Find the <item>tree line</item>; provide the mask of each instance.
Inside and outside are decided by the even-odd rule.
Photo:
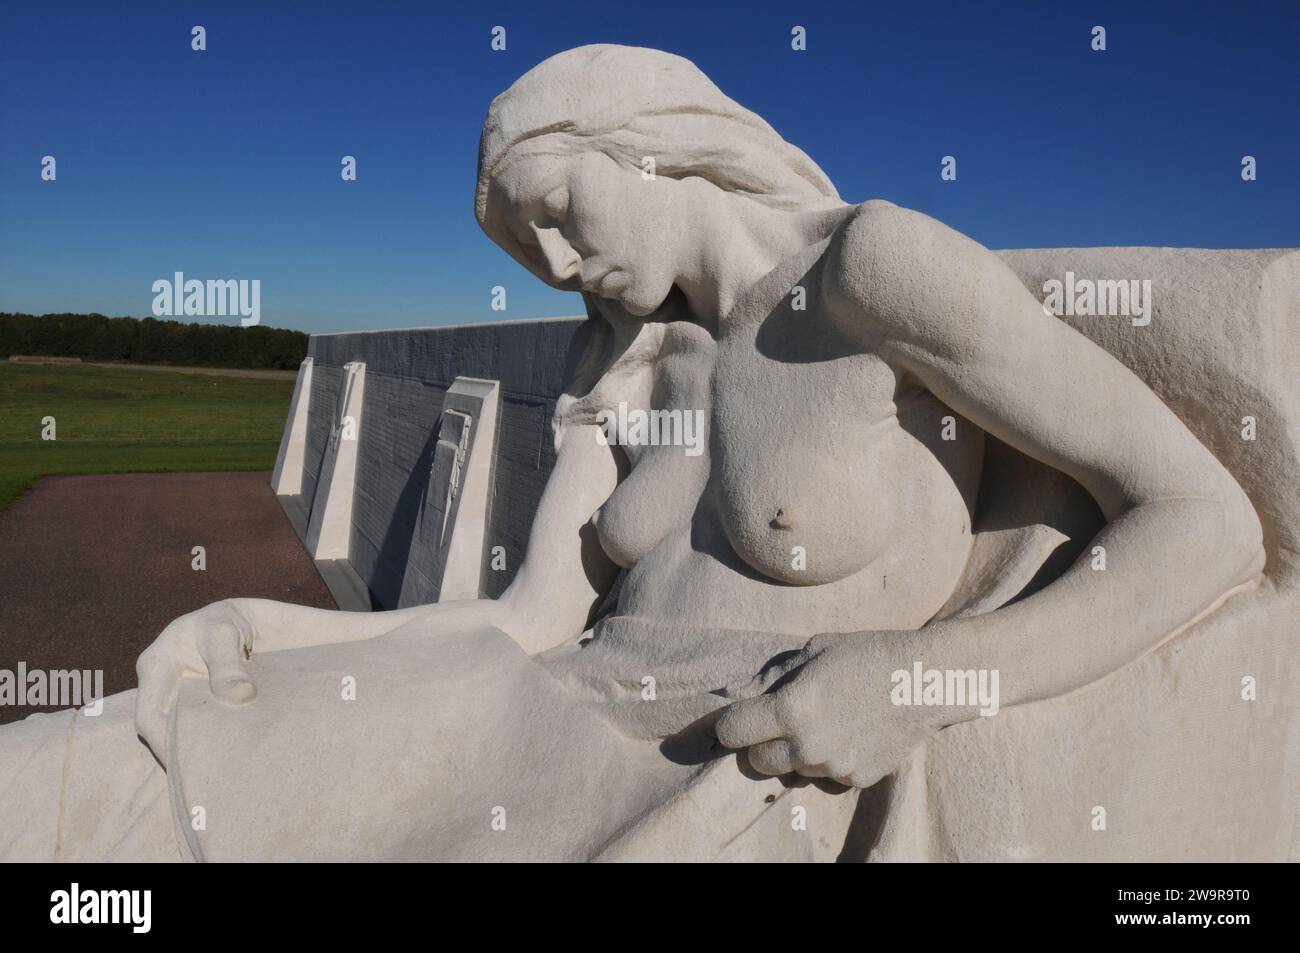
[[[268,327],[187,323],[153,318],[109,317],[98,314],[53,314],[37,315],[0,312],[0,353],[5,359],[14,355],[78,357],[84,360],[263,369],[296,369],[307,354],[308,335],[300,331]]]

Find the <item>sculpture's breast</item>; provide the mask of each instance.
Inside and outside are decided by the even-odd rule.
[[[905,461],[898,452],[898,424],[893,412],[894,373],[876,358],[855,354],[817,363],[790,363],[723,345],[715,383],[713,439],[716,457],[716,503],[726,535],[740,558],[766,576],[793,584],[814,585],[842,578],[863,569],[888,541],[893,501],[890,490],[905,478]]]
[[[852,576],[883,555],[923,562],[930,547],[948,545],[950,535],[968,533],[968,501],[973,499],[982,449],[982,435],[969,426],[952,441],[943,440],[944,418],[952,413],[920,387],[905,382],[895,369],[861,343],[845,336],[819,305],[812,280],[804,276],[809,287],[803,311],[792,309],[793,296],[787,293],[765,316],[734,324],[720,342],[712,389],[715,493],[711,496],[732,548],[748,565],[768,577],[796,585],[819,585]]]
[[[671,325],[640,400],[627,408],[629,472],[594,519],[604,551],[621,567],[639,567],[633,591],[689,589],[700,558],[711,568],[746,565],[760,578],[803,587],[847,580],[879,559],[881,572],[939,574],[958,571],[969,541],[970,507],[978,480],[983,434],[962,421],[952,442],[941,437],[951,411],[922,389],[905,381],[875,352],[844,337],[810,291],[806,310],[793,312],[777,290],[777,305],[740,313],[717,342],[702,327],[686,323]],[[648,423],[654,413],[674,415],[668,424],[632,432],[636,418]],[[935,592],[941,602],[952,586],[939,581]]]
[[[702,328],[689,322],[670,325],[653,368],[646,369],[653,377],[645,391],[650,395],[619,410],[622,448],[631,469],[596,515],[595,526],[603,549],[616,564],[628,568],[636,564],[675,528],[688,532],[695,505],[708,481],[710,461],[708,432],[710,412],[709,384],[716,348],[713,338]]]

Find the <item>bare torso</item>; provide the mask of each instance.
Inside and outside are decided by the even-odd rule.
[[[964,420],[954,419],[944,440],[946,408],[875,354],[845,340],[821,291],[824,242],[784,262],[737,303],[717,339],[695,323],[669,324],[652,378],[627,397],[630,406],[703,411],[708,424],[706,452],[691,458],[678,446],[624,447],[632,468],[594,519],[603,548],[627,570],[618,612],[678,624],[810,634],[824,631],[920,627],[951,594],[967,558],[984,435]],[[694,618],[682,619],[682,606],[693,607]]]

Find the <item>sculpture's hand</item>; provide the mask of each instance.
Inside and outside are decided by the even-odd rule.
[[[891,703],[891,674],[898,666],[889,662],[885,653],[871,643],[872,635],[819,635],[777,673],[781,676],[765,694],[732,704],[715,725],[716,736],[726,748],[746,749],[751,767],[764,774],[777,775],[794,772],[804,776],[829,778],[849,786],[868,787],[896,769],[912,751],[941,726],[933,720],[933,710]]]
[[[184,674],[207,675],[213,696],[232,704],[246,703],[256,696],[256,688],[246,662],[251,653],[253,628],[228,600],[210,605],[174,620],[139,658],[136,667],[139,682],[135,720],[138,733],[160,759],[164,757],[167,722]]]

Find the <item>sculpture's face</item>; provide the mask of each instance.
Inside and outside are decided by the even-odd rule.
[[[682,217],[681,183],[671,179],[646,179],[598,151],[569,156],[524,156],[506,163],[491,183],[518,246],[507,251],[546,282],[564,290],[580,290],[619,304],[631,315],[647,316],[663,303],[677,278],[674,262],[681,261],[681,241],[689,232]]]

